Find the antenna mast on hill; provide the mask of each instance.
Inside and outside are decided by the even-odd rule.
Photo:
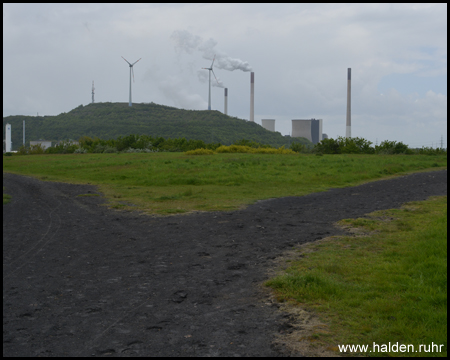
[[[94,80],[92,83],[92,103],[94,103],[94,89],[95,91],[94,84]]]

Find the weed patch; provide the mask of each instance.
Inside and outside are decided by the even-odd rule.
[[[265,284],[273,289],[277,300],[292,302],[317,313],[322,321],[330,324],[330,330],[326,335],[318,332],[314,335],[320,343],[334,350],[338,344],[386,344],[390,343],[413,344],[416,350],[420,344],[444,344],[445,353],[433,354],[446,357],[447,341],[447,197],[435,197],[425,201],[406,204],[402,209],[375,212],[364,218],[343,220],[339,224],[353,228],[362,227],[367,236],[346,236],[308,244],[299,249],[298,256],[282,274],[271,279]],[[433,355],[427,353],[374,353],[364,355],[415,356]]]
[[[11,198],[12,197],[8,194],[3,193],[3,205],[4,205],[10,202]],[[5,187],[3,187],[3,191],[5,191]]]

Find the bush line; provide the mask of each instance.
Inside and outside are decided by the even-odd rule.
[[[372,146],[372,142],[362,138],[349,138],[339,137],[335,139],[330,138],[324,139],[312,147],[296,142],[292,143],[288,150],[283,146],[278,148],[244,139],[237,141],[232,145],[226,146],[219,143],[206,143],[201,140],[188,140],[184,138],[166,139],[162,137],[156,138],[146,135],[130,135],[114,139],[106,140],[84,136],[76,143],[64,141],[55,146],[44,150],[39,144],[28,147],[21,146],[17,154],[21,155],[71,153],[115,153],[148,152],[183,152],[188,155],[210,155],[214,153],[247,153],[270,154],[289,154],[300,153],[321,155],[326,154],[374,154],[385,155],[402,154],[411,155],[415,154],[434,155],[446,155],[448,150],[441,148],[435,148],[423,147],[419,149],[412,149],[400,142],[385,140],[380,145]]]

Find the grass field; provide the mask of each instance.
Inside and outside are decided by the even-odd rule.
[[[265,284],[275,289],[279,301],[288,301],[307,309],[313,309],[328,326],[321,326],[309,339],[338,352],[337,344],[369,344],[372,351],[372,344],[412,344],[416,350],[423,344],[439,344],[444,352],[379,352],[362,354],[372,356],[447,356],[447,197],[435,197],[427,201],[408,203],[401,209],[374,212],[367,218],[342,220],[339,224],[363,230],[365,235],[327,239],[318,243],[312,243],[298,251],[297,259],[286,263],[289,267],[279,276],[270,280]]]
[[[410,203],[402,209],[377,212],[366,218],[343,220],[340,225],[362,228],[369,235],[320,241],[302,248],[301,260],[284,264],[291,265],[284,273],[266,284],[274,289],[279,300],[291,302],[316,310],[329,326],[311,335],[311,339],[337,352],[337,344],[383,344],[399,342],[405,344],[444,344],[445,353],[368,353],[363,355],[414,356],[447,356],[447,226],[446,197],[423,202]],[[447,168],[447,156],[403,155],[335,155],[221,154],[194,156],[177,153],[124,153],[120,154],[87,154],[16,156],[3,157],[3,171],[34,176],[44,180],[97,185],[112,207],[124,209],[138,209],[153,214],[167,215],[198,210],[232,210],[263,199],[285,196],[302,195],[335,187],[353,186],[369,181],[420,171]],[[91,197],[97,194],[80,194]]]
[[[220,154],[197,156],[191,156],[179,153],[124,153],[120,154],[80,154],[17,156],[3,157],[3,171],[34,176],[44,180],[98,185],[100,191],[104,193],[113,208],[137,209],[154,214],[166,214],[183,213],[195,210],[232,210],[261,199],[286,196],[304,195],[313,192],[323,191],[335,187],[353,186],[361,183],[415,171],[445,168],[447,164],[447,156],[403,155],[328,155],[321,156],[297,154]]]

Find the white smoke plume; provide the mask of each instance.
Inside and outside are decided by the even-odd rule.
[[[205,83],[208,82],[208,76],[209,78],[208,70],[202,69],[197,71],[198,78],[201,83]],[[214,79],[214,75],[212,75],[211,84],[214,87],[225,88],[224,84],[223,83],[220,78],[217,78],[217,82],[215,77]]]
[[[194,94],[187,90],[182,88],[182,81],[178,78],[174,76],[169,76],[159,83],[158,88],[163,93],[166,98],[171,100],[175,106],[181,108],[186,109],[197,110],[206,108],[207,104],[200,95]]]
[[[187,31],[185,30],[186,31],[177,30],[171,35],[171,39],[176,43],[175,48],[178,49],[186,51],[187,53],[191,53],[201,44],[202,40],[199,36],[195,36]]]
[[[175,30],[171,36],[171,38],[175,43],[175,48],[181,51],[185,51],[190,54],[196,50],[202,52],[203,59],[204,58],[212,61],[215,54],[215,59],[214,66],[218,68],[230,71],[239,70],[246,72],[252,71],[252,68],[248,62],[240,60],[241,59],[232,58],[216,49],[217,42],[211,38],[205,41],[200,37],[192,34],[188,31],[184,30]]]

